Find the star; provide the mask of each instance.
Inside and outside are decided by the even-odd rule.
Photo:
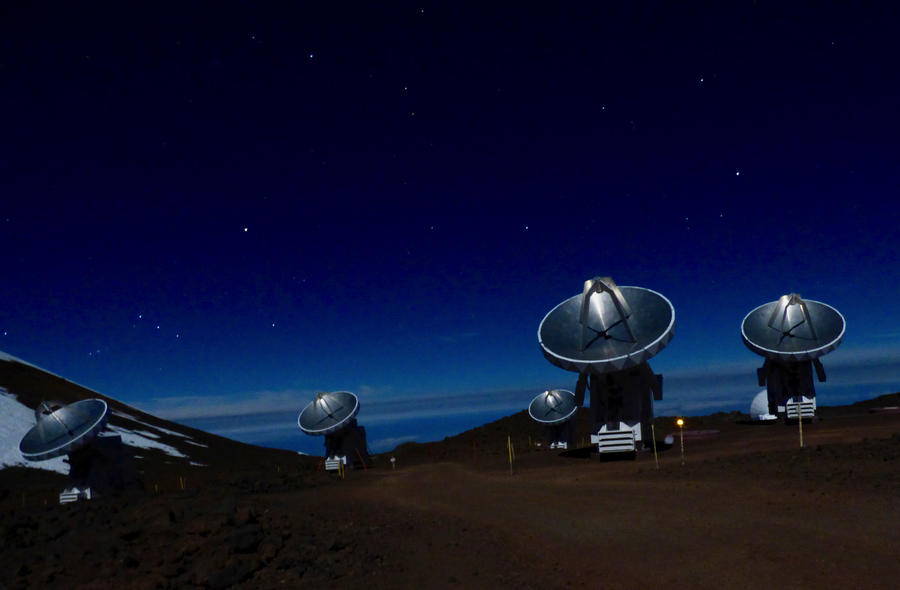
[[[740,170],[736,170],[735,174],[736,176],[740,176],[741,174]]]
[[[248,232],[248,227],[244,227],[243,230],[245,233]]]

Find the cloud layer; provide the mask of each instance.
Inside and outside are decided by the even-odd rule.
[[[454,433],[442,431],[442,417],[458,426],[468,415],[473,420],[489,415],[503,416],[525,409],[530,400],[543,389],[539,386],[446,394],[401,394],[390,389],[362,385],[358,390],[361,403],[360,423],[385,434],[369,446],[385,447],[409,440],[435,440]],[[237,396],[178,396],[158,397],[140,404],[142,409],[168,419],[188,422],[193,426],[245,442],[277,446],[274,442],[300,436],[296,421],[298,413],[315,396],[315,391],[304,390],[262,391]],[[664,376],[664,400],[655,404],[656,415],[695,415],[718,411],[748,411],[751,400],[758,391],[755,369],[760,363],[751,357],[745,362],[713,366],[703,370],[672,371]],[[900,357],[873,354],[869,351],[853,351],[832,363],[825,361],[828,381],[816,384],[820,405],[840,405],[900,390]],[[418,421],[428,421],[428,431],[391,433],[391,425],[403,422],[405,430]],[[561,373],[559,386],[573,389],[575,374]]]

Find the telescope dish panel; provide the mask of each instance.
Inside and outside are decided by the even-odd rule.
[[[298,417],[298,426],[308,435],[326,435],[340,430],[346,426],[348,422],[356,416],[359,410],[359,401],[355,394],[345,391],[318,393],[315,399],[302,410]]]
[[[845,319],[835,308],[817,301],[802,299],[798,294],[784,295],[778,300],[764,304],[751,311],[743,320],[741,328],[742,338],[746,346],[755,353],[770,359],[789,362],[810,361],[836,349],[842,341],[845,331]]]
[[[582,373],[602,373],[623,370],[647,361],[663,349],[671,340],[674,334],[674,308],[669,300],[659,293],[645,288],[633,286],[618,286],[608,277],[587,280],[583,294],[570,297],[551,310],[540,323],[538,337],[544,356],[553,364],[567,370]]]
[[[94,398],[79,401],[57,409],[45,414],[35,413],[39,416],[37,424],[29,430],[21,440],[19,447],[24,458],[31,461],[43,461],[73,452],[94,438],[104,427],[109,414],[108,404],[103,400]]]
[[[562,424],[570,419],[577,410],[574,393],[568,390],[554,389],[542,393],[536,396],[529,405],[529,414],[536,421],[548,425]]]

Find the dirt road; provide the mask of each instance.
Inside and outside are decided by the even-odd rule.
[[[887,436],[898,427],[898,418],[859,417],[808,425],[806,450],[794,450],[796,431],[784,426],[734,428],[713,441],[693,442],[684,468],[675,448],[665,453],[658,472],[648,452],[633,462],[564,459],[547,452],[522,456],[512,477],[501,464],[477,467],[451,463],[424,465],[393,471],[374,471],[357,481],[335,487],[328,499],[380,517],[390,533],[376,541],[392,555],[405,555],[398,580],[403,586],[463,586],[574,587],[773,588],[853,587],[894,588],[900,573],[896,547],[900,546],[900,489],[889,474],[897,471],[897,439],[881,440],[868,448],[861,437]]]
[[[470,442],[444,443],[443,455],[467,459],[431,462],[428,453],[408,454],[393,471],[382,459],[378,468],[352,472],[343,480],[298,466],[260,462],[256,453],[241,472],[221,472],[178,492],[144,493],[70,505],[17,505],[19,496],[6,495],[0,520],[0,587],[17,588],[297,588],[747,588],[895,588],[900,577],[900,415],[844,415],[810,425],[805,432],[807,447],[800,451],[794,427],[720,424],[717,437],[686,441],[686,464],[682,467],[677,446],[662,453],[657,471],[651,453],[641,453],[633,462],[567,458],[550,451],[522,448],[511,475],[504,454],[482,442],[476,462]],[[21,490],[32,474],[9,471],[9,483]],[[689,427],[710,430],[709,422]]]

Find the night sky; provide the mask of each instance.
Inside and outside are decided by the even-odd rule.
[[[740,321],[752,308],[790,292],[834,305],[848,320],[844,345],[823,360],[830,380],[818,386],[819,404],[842,403],[900,389],[900,204],[900,123],[895,9],[869,4],[756,2],[689,4],[675,2],[546,4],[309,2],[305,3],[147,3],[143,9],[117,4],[4,5],[0,12],[0,234],[3,246],[0,349],[132,405],[250,442],[318,451],[322,443],[299,432],[295,416],[318,389],[358,392],[374,451],[404,439],[431,440],[523,408],[546,387],[574,388],[575,377],[543,359],[535,334],[543,315],[598,274],[661,292],[676,306],[676,338],[650,364],[668,380],[656,413],[701,413],[714,409],[746,409],[757,388],[755,370],[762,362],[740,342]]]

